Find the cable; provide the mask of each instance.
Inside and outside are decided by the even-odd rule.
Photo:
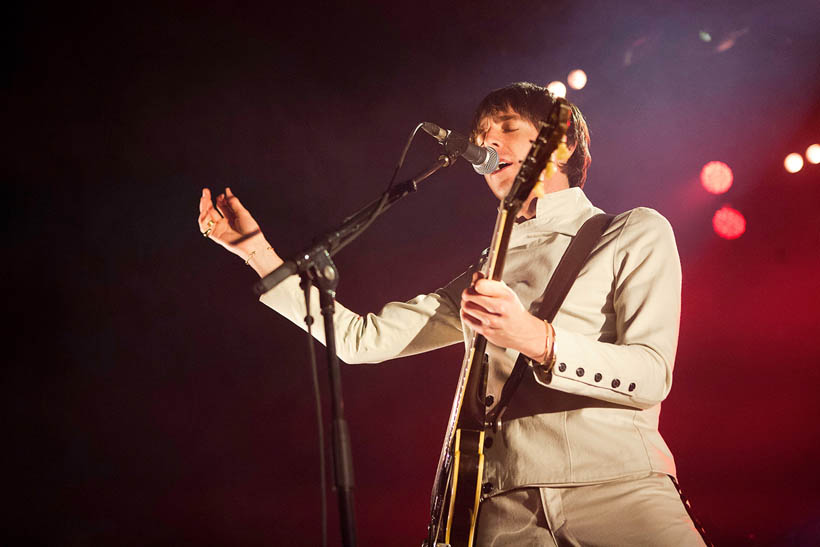
[[[381,213],[389,197],[390,191],[394,184],[401,167],[402,167],[409,149],[416,135],[423,125],[423,123],[419,123],[412,132],[407,141],[391,178],[379,202],[368,219],[354,232],[336,246],[333,250],[334,254],[339,251],[354,240],[370,226]]]
[[[321,547],[327,547],[327,503],[326,466],[324,444],[324,434],[321,399],[318,377],[315,349],[315,344],[312,333],[312,325],[314,321],[310,311],[310,289],[311,283],[304,277],[302,284],[307,283],[307,287],[303,286],[305,297],[306,312],[305,321],[307,328],[307,335],[309,350],[309,357],[316,410],[319,455],[320,465],[321,532],[322,540]]]

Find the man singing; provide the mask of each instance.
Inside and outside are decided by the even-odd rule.
[[[461,342],[468,328],[488,339],[489,374],[486,398],[491,412],[519,354],[529,357],[530,367],[506,409],[501,427],[486,430],[483,483],[476,538],[478,546],[557,545],[629,545],[682,546],[705,544],[676,487],[674,459],[657,428],[661,403],[670,392],[679,325],[681,280],[680,262],[669,221],[653,210],[639,207],[616,216],[597,243],[551,324],[535,315],[554,269],[585,220],[601,212],[582,192],[590,159],[587,124],[574,105],[567,143],[572,154],[544,184],[544,197],[528,196],[511,236],[503,281],[493,281],[474,274],[480,263],[445,287],[403,303],[388,303],[378,312],[360,316],[337,304],[334,318],[339,358],[348,363],[384,361]],[[530,83],[516,83],[490,93],[476,108],[471,135],[474,143],[496,149],[501,164],[484,180],[499,200],[508,192],[555,100],[545,88]],[[198,222],[201,233],[240,257],[262,277],[283,263],[240,200],[227,188],[213,203],[208,188],[201,193]],[[261,301],[301,327],[306,313],[298,276],[292,276],[261,297]],[[312,330],[318,340],[325,341],[320,324]],[[311,314],[321,322],[318,306]]]

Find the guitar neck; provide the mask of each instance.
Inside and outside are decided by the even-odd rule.
[[[489,365],[486,352],[487,339],[474,332],[468,344],[438,464],[431,501],[431,516],[426,547],[433,547],[442,543],[469,547],[473,545],[484,466],[483,445],[486,414],[485,400],[487,376]],[[542,126],[508,193],[499,207],[487,260],[486,277],[499,282],[502,278],[507,250],[516,215],[531,192],[539,193],[537,182],[542,171],[556,170],[552,158],[557,149],[561,149],[564,161],[570,157],[565,142],[571,111],[565,99],[557,99],[547,121]]]
[[[458,427],[476,430],[483,430],[486,412],[486,407],[484,403],[486,388],[487,364],[485,359],[487,342],[483,335],[474,333],[470,340],[466,356],[467,368],[470,372],[466,379],[462,398],[459,402]],[[503,207],[499,207],[495,226],[488,255],[487,277],[497,281],[502,278],[507,249],[513,224],[513,216],[509,210]]]
[[[506,257],[506,253],[514,221],[510,211],[505,208],[500,206],[498,212],[492,239],[488,254],[487,267],[487,278],[497,281],[501,281]]]

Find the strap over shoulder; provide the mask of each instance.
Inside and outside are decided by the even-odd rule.
[[[588,219],[581,227],[571,242],[558,264],[548,284],[537,315],[547,321],[552,322],[586,261],[597,243],[610,225],[615,216],[610,214],[598,214]],[[530,367],[530,358],[520,353],[512,371],[504,385],[497,405],[487,415],[487,423],[496,427],[514,394]]]
[[[540,307],[537,315],[551,322],[554,318],[591,252],[611,223],[615,216],[610,214],[598,214],[588,219],[580,228],[563,255],[548,284]]]

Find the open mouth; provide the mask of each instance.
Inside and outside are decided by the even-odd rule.
[[[497,169],[492,173],[498,173],[510,166],[513,164],[506,162],[500,162]]]

